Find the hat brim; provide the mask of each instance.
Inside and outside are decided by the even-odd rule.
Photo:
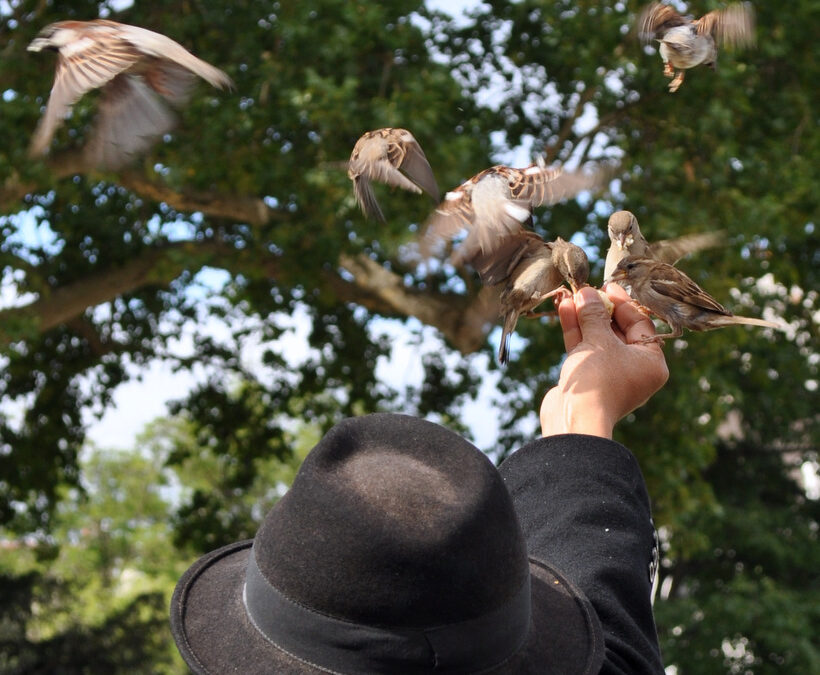
[[[256,629],[247,616],[242,598],[247,562],[254,540],[246,540],[223,547],[204,556],[192,565],[179,581],[172,597],[170,622],[172,633],[182,657],[194,673],[214,675],[228,672],[257,673],[327,674],[327,670],[312,665],[284,651],[269,641]],[[598,673],[604,656],[603,634],[597,615],[585,595],[559,572],[540,560],[530,558],[532,598],[532,618],[529,635],[525,644],[512,658],[487,673],[540,673],[551,672],[582,675]]]

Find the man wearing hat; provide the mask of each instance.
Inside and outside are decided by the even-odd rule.
[[[651,321],[632,306],[620,286],[606,290],[615,307],[612,322],[595,289],[585,288],[558,306],[568,354],[557,386],[547,393],[541,409],[542,437],[520,448],[498,469],[467,440],[436,424],[404,415],[378,414],[344,420],[329,431],[306,458],[289,492],[269,511],[254,539],[222,547],[196,561],[178,583],[171,605],[171,629],[183,658],[195,673],[518,674],[664,673],[651,608],[652,565],[657,553],[647,491],[634,455],[611,439],[614,424],[661,388],[669,375],[660,346],[639,342],[655,330]]]

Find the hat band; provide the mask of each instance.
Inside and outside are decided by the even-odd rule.
[[[531,614],[530,575],[515,595],[501,606],[479,617],[462,622],[425,629],[389,629],[349,622],[314,611],[287,598],[264,577],[259,569],[252,549],[248,559],[243,599],[248,616],[258,631],[278,648],[301,660],[334,673],[357,672],[389,673],[408,672],[410,667],[450,674],[477,673],[499,665],[516,653],[525,642],[529,630]]]

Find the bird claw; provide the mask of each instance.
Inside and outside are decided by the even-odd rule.
[[[638,344],[646,344],[655,343],[663,347],[667,335],[659,335],[658,334],[651,336],[642,336]]]
[[[680,71],[675,77],[668,85],[669,90],[670,94],[676,92],[680,87],[684,79],[684,72]]]

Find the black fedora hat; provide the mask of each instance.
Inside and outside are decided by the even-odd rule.
[[[603,638],[599,621],[588,600],[570,581],[544,561],[529,559],[511,499],[494,465],[468,441],[436,424],[404,415],[376,414],[343,421],[330,430],[307,456],[290,490],[268,513],[254,539],[226,546],[202,557],[180,578],[171,603],[171,629],[182,656],[195,673],[557,673],[563,675],[599,672],[603,657]]]

